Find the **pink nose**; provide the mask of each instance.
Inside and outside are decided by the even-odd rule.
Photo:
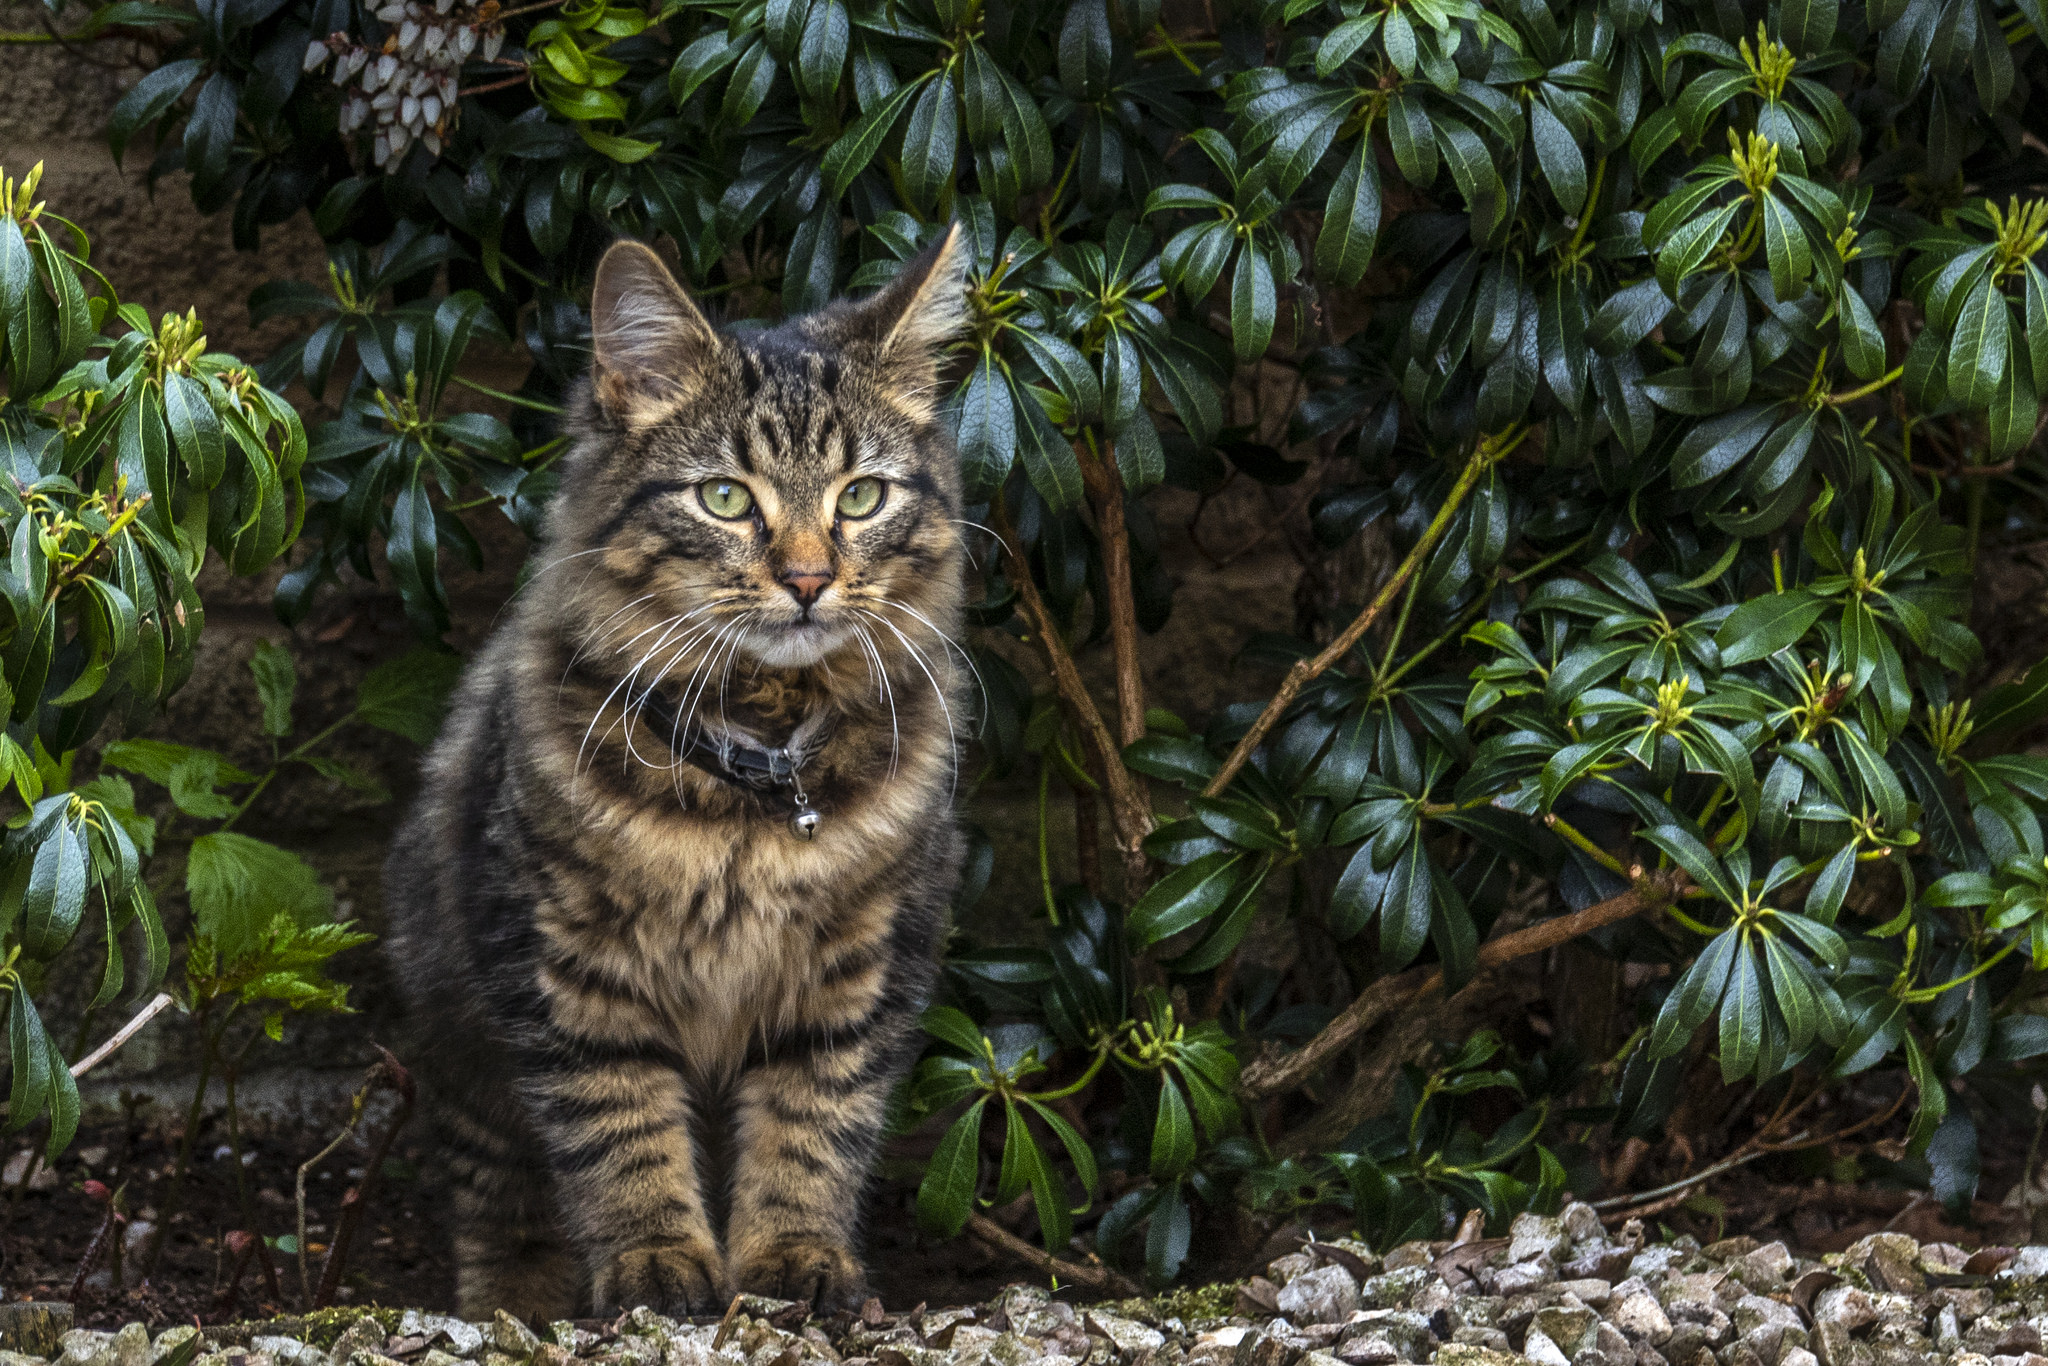
[[[780,580],[802,606],[809,607],[814,604],[823,591],[834,581],[834,575],[828,570],[803,567],[785,570],[779,576]]]

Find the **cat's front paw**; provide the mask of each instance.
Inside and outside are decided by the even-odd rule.
[[[722,1261],[715,1245],[692,1240],[649,1244],[615,1254],[599,1267],[594,1277],[593,1296],[598,1314],[607,1315],[644,1305],[671,1318],[722,1312],[730,1297]]]
[[[782,1299],[808,1301],[815,1315],[859,1307],[868,1295],[865,1271],[847,1247],[817,1238],[789,1237],[743,1257],[736,1278],[740,1290]]]

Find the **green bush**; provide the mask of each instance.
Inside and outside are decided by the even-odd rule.
[[[136,977],[144,994],[165,978],[173,948],[157,904],[161,845],[182,845],[190,920],[183,1003],[203,1024],[206,1069],[219,1064],[227,1024],[243,1006],[260,1006],[261,1022],[247,1037],[281,1037],[284,1010],[345,1010],[346,988],[324,978],[326,960],[368,938],[332,921],[333,896],[294,853],[230,830],[285,764],[302,764],[361,791],[377,785],[318,748],[355,719],[420,740],[430,737],[452,677],[451,658],[431,654],[386,665],[363,680],[357,709],[288,753],[276,744],[293,732],[294,665],[284,649],[263,641],[251,663],[276,761],[264,774],[244,772],[218,753],[137,735],[189,676],[205,615],[194,583],[212,552],[232,573],[251,575],[273,567],[301,529],[306,438],[296,411],[232,356],[210,351],[196,314],[151,320],[90,265],[86,233],[36,200],[41,165],[17,182],[0,171],[0,486],[0,523],[8,549],[0,580],[7,615],[0,622],[0,764],[8,813],[0,855],[0,987],[6,988],[11,1079],[7,1125],[16,1131],[47,1114],[50,1161],[72,1140],[80,1105],[65,1049],[49,1034],[35,1002],[52,971],[96,938],[98,966],[78,1038]],[[126,773],[166,789],[171,813],[161,821],[141,812]],[[97,776],[83,780],[73,772],[82,751],[96,760]],[[197,1132],[196,1112],[186,1129],[185,1157]],[[110,724],[130,734],[104,743]]]
[[[263,373],[341,395],[304,468],[308,541],[278,599],[293,620],[322,580],[386,563],[423,638],[448,628],[440,553],[479,554],[469,518],[501,512],[530,527],[559,449],[548,410],[586,355],[579,303],[597,252],[617,232],[667,238],[697,287],[746,320],[880,283],[953,218],[973,242],[972,321],[949,404],[979,521],[998,533],[977,622],[1028,640],[1048,665],[1039,681],[980,649],[989,768],[1025,767],[1109,831],[1115,866],[1046,893],[1044,946],[959,949],[903,1119],[944,1126],[919,1209],[940,1232],[1028,1191],[1055,1253],[1088,1208],[1101,1255],[1168,1278],[1186,1259],[1196,1207],[1341,1208],[1381,1238],[1553,1201],[1568,1180],[1561,1148],[1657,1134],[1686,1080],[1755,1083],[1772,1106],[1875,1067],[1903,1071],[1916,1095],[1908,1148],[1952,1205],[1975,1186],[1975,1127],[1949,1082],[2048,1051],[2048,1023],[2025,1008],[2048,953],[2048,763],[2016,748],[2048,710],[2048,669],[1989,671],[1970,621],[1987,555],[2040,535],[2048,328],[2043,155],[2044,19],[2038,0],[1493,0],[666,0],[363,6],[354,0],[204,0],[194,11],[116,0],[79,31],[155,27],[163,57],[110,115],[115,149],[147,142],[244,241],[304,208],[332,247],[326,282],[266,284],[251,309],[316,317]],[[1319,480],[1308,523],[1322,547],[1387,546],[1393,563],[1365,604],[1246,655],[1287,671],[1277,691],[1191,723],[1149,705],[1137,643],[1174,605],[1146,490],[1164,484],[1211,494],[1232,476],[1273,485]],[[1622,1055],[1584,1067],[1565,1050],[1488,1069],[1489,1043],[1403,1074],[1367,1031],[1398,1036],[1476,974],[1570,939],[1643,967]],[[450,409],[466,342],[479,328],[521,340],[534,365],[509,423]],[[1345,985],[1240,966],[1245,936],[1280,921],[1326,951]],[[1229,421],[1238,397],[1292,393],[1286,439]],[[1089,694],[1071,652],[1104,641],[1117,669],[1114,701]],[[1523,1095],[1522,1119],[1464,1103],[1480,1091]]]

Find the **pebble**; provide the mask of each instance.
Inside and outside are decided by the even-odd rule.
[[[788,1302],[746,1296],[724,1326],[681,1323],[640,1308],[603,1333],[560,1321],[539,1333],[506,1313],[482,1324],[419,1310],[359,1316],[323,1347],[286,1331],[292,1321],[208,1329],[193,1366],[737,1366],[2048,1366],[2048,1245],[2023,1248],[1989,1280],[1958,1279],[1968,1250],[1893,1233],[1871,1235],[1842,1253],[1812,1260],[1783,1245],[1738,1236],[1704,1247],[1687,1238],[1650,1246],[1638,1228],[1611,1235],[1590,1208],[1573,1202],[1555,1216],[1520,1215],[1501,1239],[1446,1262],[1447,1242],[1418,1241],[1376,1253],[1355,1240],[1275,1258],[1255,1296],[1230,1286],[1179,1292],[1170,1300],[1075,1306],[1034,1285],[1011,1286],[989,1303],[876,1320],[793,1323]],[[115,1333],[76,1329],[61,1334],[47,1356],[0,1351],[0,1366],[159,1366],[191,1342],[197,1329],[176,1326],[154,1338],[134,1323]]]

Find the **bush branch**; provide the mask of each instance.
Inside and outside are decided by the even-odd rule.
[[[1113,833],[1127,871],[1142,874],[1145,859],[1141,843],[1152,827],[1150,801],[1121,760],[1121,748],[1092,698],[1050,612],[1038,592],[1006,508],[999,498],[991,505],[991,517],[1007,575],[1018,593],[1023,612],[1045,658],[1056,688],[1101,759],[1104,779],[1109,791]]]
[[[1096,1292],[1132,1297],[1142,1294],[1141,1288],[1126,1277],[1106,1267],[1083,1265],[1062,1260],[1011,1232],[985,1215],[976,1213],[968,1220],[967,1231],[985,1244],[1060,1278],[1083,1286]]]
[[[1239,1089],[1254,1100],[1296,1088],[1314,1074],[1327,1060],[1398,1009],[1408,1013],[1443,991],[1444,979],[1441,969],[1415,969],[1370,984],[1351,1004],[1303,1047],[1276,1060],[1256,1062],[1240,1076]],[[1483,944],[1477,954],[1475,974],[1560,945],[1599,928],[1618,923],[1665,904],[1679,890],[1671,881],[1647,876],[1628,890],[1577,912],[1550,919]]]
[[[1527,435],[1525,430],[1482,439],[1427,528],[1368,606],[1330,644],[1310,660],[1296,660],[1271,699],[1202,794],[1212,798],[1221,795],[1308,683],[1346,657],[1419,569],[1450,526],[1454,516],[1484,473]]]

